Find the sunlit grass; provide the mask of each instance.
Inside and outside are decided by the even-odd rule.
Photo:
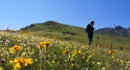
[[[102,48],[98,47],[92,47],[94,46],[88,47],[88,46],[81,43],[76,42],[72,41],[61,41],[56,39],[56,37],[55,37],[51,39],[48,37],[43,37],[33,36],[32,34],[28,33],[23,33],[22,31],[17,33],[11,32],[2,32],[4,31],[0,32],[0,48],[1,46],[0,53],[0,61],[1,59],[0,65],[0,69],[7,70],[15,69],[28,70],[40,70],[38,69],[45,70],[130,70],[130,54],[127,52],[121,50],[109,49]]]

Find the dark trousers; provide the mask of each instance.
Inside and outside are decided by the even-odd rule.
[[[93,33],[88,33],[88,38],[90,43],[93,39]]]

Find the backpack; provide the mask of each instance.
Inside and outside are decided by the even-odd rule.
[[[88,32],[87,29],[88,28],[85,28],[85,32]]]

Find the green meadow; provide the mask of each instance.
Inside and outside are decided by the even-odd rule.
[[[34,26],[31,26],[23,30],[25,32],[31,32],[29,31],[33,32],[33,34],[38,36],[45,37],[49,36],[51,38],[55,37],[59,40],[70,41],[75,41],[75,42],[83,44],[87,46],[88,42],[87,33],[85,32],[85,28],[73,26],[65,24],[63,24],[53,21],[49,21],[47,22],[34,24]],[[129,52],[130,48],[129,46],[130,44],[130,37],[116,36],[114,34],[110,36],[111,35],[103,35],[96,33],[94,35],[92,46],[94,47],[98,46],[99,47],[105,48],[109,48],[111,47],[111,43],[112,43],[112,47],[116,49],[120,49],[120,47],[123,47],[124,50],[128,50]],[[98,42],[97,40],[98,37]]]
[[[102,35],[97,33],[94,34],[94,39],[92,45],[90,46],[87,45],[88,42],[87,35],[85,32],[84,28],[74,26],[66,25],[50,21],[51,22],[34,24],[25,28],[21,30],[16,31],[10,30],[0,31],[0,48],[1,46],[0,53],[0,61],[1,59],[0,66],[0,70],[130,70],[130,58],[129,49],[130,51],[129,45],[130,45],[129,41],[130,38],[126,37],[114,36],[115,35],[110,36],[106,35]]]

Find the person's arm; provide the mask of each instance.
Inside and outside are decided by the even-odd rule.
[[[96,28],[92,27],[92,31],[93,30]]]
[[[87,28],[87,32],[90,32],[90,25],[88,23]]]

